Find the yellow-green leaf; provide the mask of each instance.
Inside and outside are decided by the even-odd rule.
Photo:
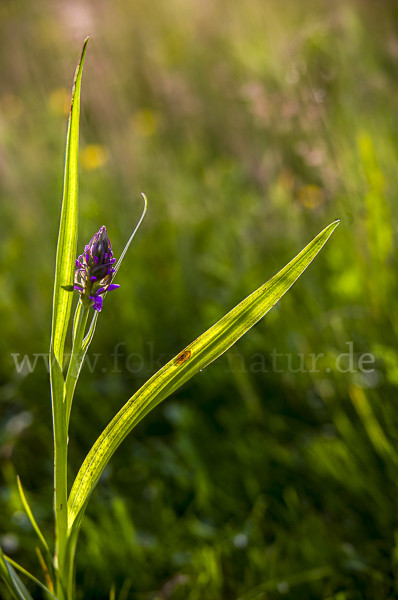
[[[270,310],[294,283],[312,261],[338,225],[338,220],[327,227],[286,266],[270,280],[250,295],[155,374],[124,406],[109,424],[97,440],[88,454],[75,480],[68,503],[69,511],[69,535],[75,535],[74,527],[78,528],[90,494],[113,453],[136,424],[153,408],[199,371],[221,355]]]
[[[57,249],[53,304],[51,344],[56,359],[62,370],[64,345],[69,322],[72,304],[73,290],[73,283],[77,245],[78,219],[78,164],[79,142],[80,95],[82,74],[88,39],[87,37],[84,44],[80,61],[76,70],[72,91],[71,106],[68,125],[64,178],[64,186]]]

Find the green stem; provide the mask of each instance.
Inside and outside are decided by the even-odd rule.
[[[57,568],[57,587],[56,592],[59,600],[71,600],[71,575],[70,570],[74,568],[70,560],[68,549],[68,523],[67,500],[67,462],[68,440],[68,428],[72,402],[75,388],[85,354],[83,350],[84,336],[89,311],[89,307],[84,307],[79,300],[75,314],[73,328],[73,347],[63,391],[63,397],[60,401],[53,403],[55,462],[54,466],[55,470],[55,486],[54,495],[56,526],[56,535],[57,543],[56,548]],[[52,393],[57,393],[55,384]]]
[[[84,336],[88,316],[89,308],[83,306],[79,300],[76,310],[73,329],[73,342],[72,353],[65,382],[63,378],[61,367],[54,359],[51,370],[51,381],[53,404],[54,443],[54,479],[55,483],[54,494],[54,500],[56,527],[56,563],[57,567],[56,576],[57,581],[56,592],[59,600],[71,600],[71,596],[68,592],[70,576],[69,570],[73,567],[68,559],[68,521],[67,498],[67,470],[68,430],[69,420],[74,391],[81,366],[85,354],[83,350]]]
[[[56,528],[56,553],[57,575],[57,595],[59,600],[63,600],[66,598],[63,585],[64,576],[63,571],[67,538],[67,526],[68,522],[67,503],[67,433],[66,416],[63,404],[60,410],[54,410],[54,451],[55,455],[54,466],[54,476],[55,482],[54,497]]]

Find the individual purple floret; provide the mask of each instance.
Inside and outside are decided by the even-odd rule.
[[[112,248],[105,226],[101,226],[99,232],[94,235],[89,244],[85,246],[84,253],[76,259],[76,268],[74,280],[74,289],[79,292],[84,306],[93,306],[96,311],[101,312],[103,301],[102,295],[109,291],[119,288],[119,285],[111,283],[115,271],[114,266],[116,260],[113,256]]]

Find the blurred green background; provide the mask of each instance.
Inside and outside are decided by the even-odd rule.
[[[79,252],[101,225],[106,224],[117,257],[142,212],[141,190],[149,197],[149,212],[117,276],[122,288],[108,296],[89,355],[93,369],[84,368],[75,398],[70,435],[70,482],[88,450],[113,415],[151,374],[284,265],[329,223],[339,217],[342,223],[320,255],[281,302],[226,355],[207,368],[144,419],[115,454],[89,505],[77,557],[78,599],[160,600],[301,599],[345,600],[398,598],[397,568],[398,554],[398,383],[396,249],[398,175],[398,8],[396,2],[295,0],[209,1],[2,0],[0,7],[0,349],[0,542],[7,553],[39,576],[34,535],[16,494],[15,474],[19,474],[39,523],[52,540],[52,430],[48,375],[42,357],[33,369],[16,369],[15,360],[48,352],[55,253],[61,197],[66,125],[71,81],[84,36],[91,35],[83,80],[82,101]],[[360,370],[358,362],[366,352],[374,362]],[[311,354],[324,354],[313,369]],[[352,351],[352,364],[338,356]]]

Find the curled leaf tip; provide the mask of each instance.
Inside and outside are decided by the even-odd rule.
[[[144,207],[140,218],[136,226],[125,247],[115,267],[114,277],[115,277],[117,272],[126,253],[133,239],[143,220],[146,214],[147,210],[148,203],[146,195],[142,192],[141,194],[144,200]]]
[[[141,194],[142,198],[143,196],[144,201],[144,205],[143,214],[141,218],[142,219],[145,215],[147,211],[148,201],[146,196],[142,191]]]

